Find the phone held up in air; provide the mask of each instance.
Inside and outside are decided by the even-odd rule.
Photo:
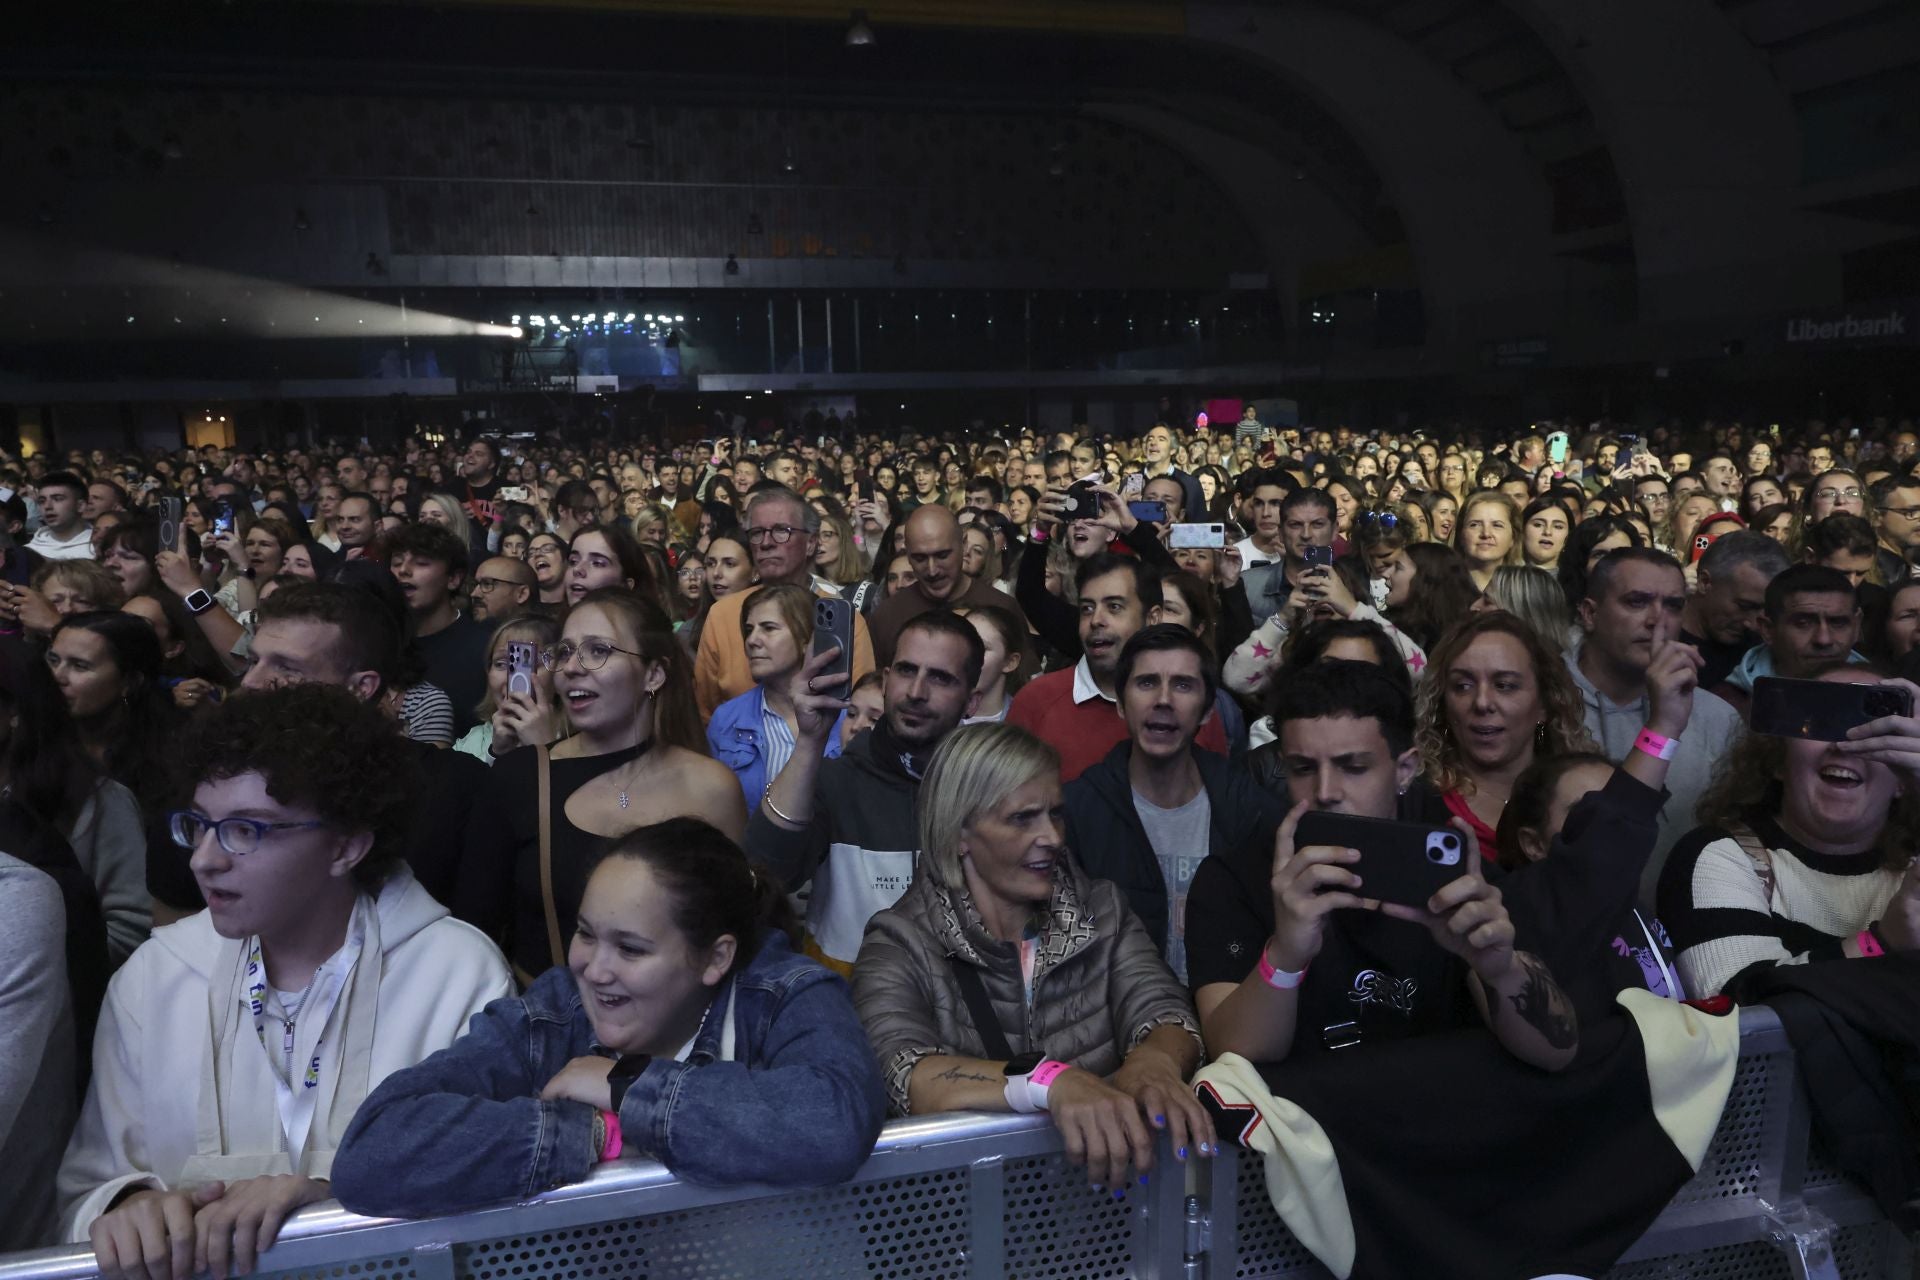
[[[1295,830],[1294,849],[1318,845],[1357,849],[1362,859],[1348,868],[1361,877],[1360,896],[1422,909],[1439,889],[1468,873],[1468,847],[1463,836],[1452,828],[1311,810],[1301,816]]]
[[[534,688],[533,682],[536,657],[535,644],[525,641],[507,641],[509,672],[507,687],[509,693],[519,693],[532,696]]]
[[[173,550],[179,546],[185,506],[185,500],[178,496],[165,496],[158,499],[158,545],[161,550]]]
[[[1134,500],[1128,503],[1130,514],[1138,521],[1153,523],[1166,523],[1168,516],[1166,504],[1161,501]]]
[[[1308,567],[1323,567],[1331,569],[1334,562],[1334,549],[1330,546],[1314,546],[1310,545],[1304,549],[1302,559]]]
[[[1068,520],[1096,520],[1100,514],[1100,499],[1091,481],[1079,480],[1069,486],[1066,492],[1067,502],[1063,517]]]
[[[216,501],[212,529],[216,538],[232,534],[235,528],[235,520],[234,509],[229,501],[223,499]]]
[[[1196,548],[1223,548],[1226,544],[1226,526],[1222,523],[1178,523],[1170,526],[1168,543],[1169,549]]]
[[[1568,433],[1564,431],[1557,431],[1548,435],[1547,440],[1548,461],[1555,466],[1563,465],[1568,455],[1569,443]]]
[[[814,606],[814,628],[811,649],[812,653],[818,654],[838,646],[838,656],[815,678],[823,680],[827,676],[838,674],[848,677],[847,681],[834,685],[821,684],[820,691],[845,699],[851,693],[851,670],[853,643],[853,623],[854,605],[841,597],[816,599]]]
[[[1750,728],[1753,733],[1829,742],[1845,741],[1849,730],[1887,716],[1913,716],[1913,698],[1909,690],[1898,686],[1760,676],[1755,680],[1750,708]]]

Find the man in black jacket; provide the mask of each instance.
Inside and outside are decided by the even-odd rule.
[[[1279,801],[1221,755],[1195,747],[1195,739],[1215,703],[1218,675],[1206,646],[1184,627],[1164,623],[1141,629],[1122,647],[1115,688],[1129,736],[1100,763],[1088,769],[1064,789],[1069,845],[1090,875],[1117,883],[1180,979],[1185,982],[1184,909],[1187,887],[1203,859],[1213,851],[1242,848],[1255,839],[1269,842],[1285,810]]]

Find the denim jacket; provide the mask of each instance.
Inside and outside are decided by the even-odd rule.
[[[792,951],[784,934],[775,933],[718,994],[686,1063],[656,1057],[630,1085],[619,1112],[625,1150],[660,1161],[688,1182],[708,1184],[824,1185],[848,1179],[868,1156],[883,1124],[887,1101],[876,1063],[843,979]],[[392,1074],[369,1096],[353,1120],[332,1164],[332,1190],[347,1209],[371,1215],[421,1217],[451,1213],[491,1202],[528,1199],[549,1188],[584,1180],[594,1163],[593,1107],[573,1100],[541,1100],[541,1088],[575,1057],[615,1054],[597,1044],[574,977],[557,966],[538,978],[523,996],[498,999],[473,1017],[467,1035],[413,1067]],[[723,1015],[734,1002],[735,1061],[720,1061]]]
[[[758,685],[716,708],[706,732],[713,757],[732,770],[743,787],[747,809],[750,814],[758,808],[773,779],[768,775],[766,755],[763,748],[765,692]],[[845,711],[837,718],[828,738],[824,758],[838,758],[841,750],[841,737]]]

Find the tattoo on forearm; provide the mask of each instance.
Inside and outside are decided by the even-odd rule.
[[[1514,1014],[1535,1031],[1548,1045],[1557,1050],[1572,1049],[1578,1042],[1577,1023],[1567,998],[1543,962],[1531,954],[1521,953],[1514,958],[1526,976],[1522,987],[1504,1001],[1495,1000],[1496,1021],[1506,1004],[1510,1003]]]
[[[994,1076],[966,1070],[958,1065],[954,1065],[936,1074],[933,1078],[937,1080],[958,1081],[969,1081],[990,1083],[996,1080]]]

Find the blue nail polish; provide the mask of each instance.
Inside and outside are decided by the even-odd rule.
[[[1139,1183],[1143,1188],[1149,1184],[1149,1176],[1144,1174],[1139,1177]]]
[[[1125,1193],[1125,1188],[1114,1190],[1113,1194],[1114,1200],[1119,1200],[1124,1199]]]
[[[1177,1157],[1182,1160],[1186,1160],[1188,1152],[1186,1147],[1184,1146],[1177,1149]]]

